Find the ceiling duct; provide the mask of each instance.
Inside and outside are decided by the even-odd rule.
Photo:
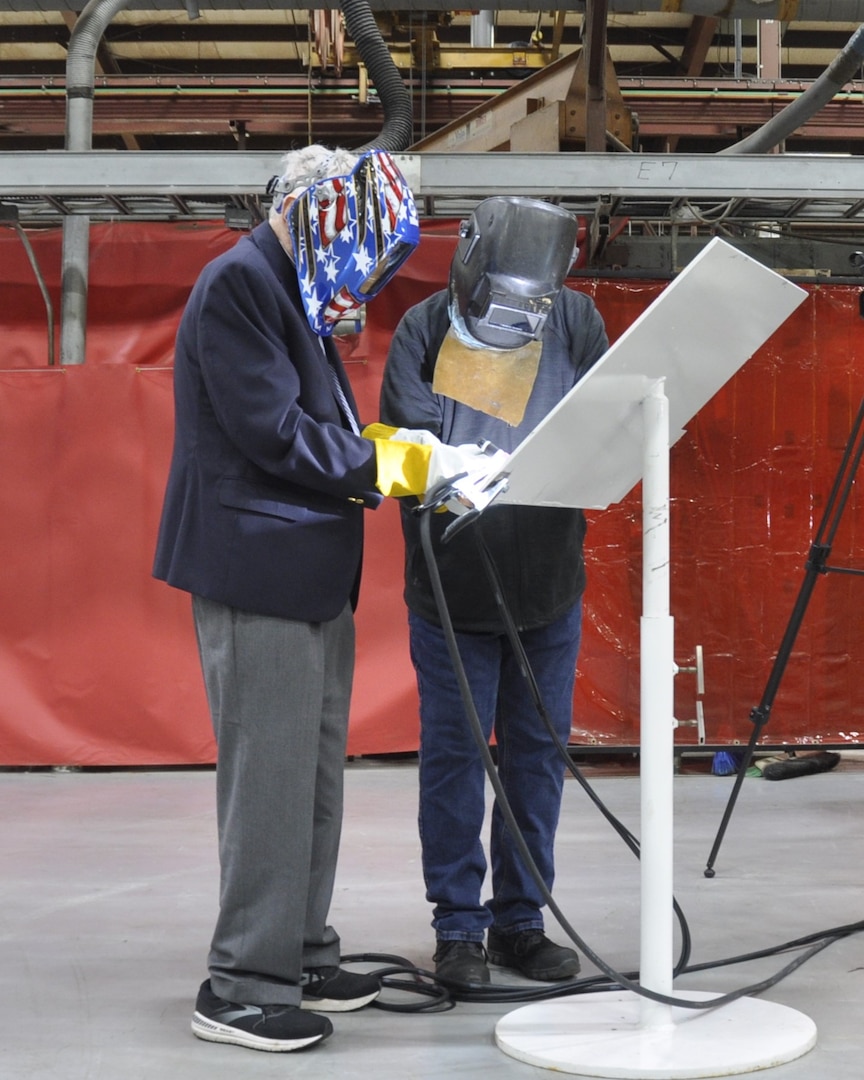
[[[340,6],[345,19],[347,33],[354,42],[363,61],[368,69],[370,78],[377,91],[384,110],[384,124],[378,136],[356,149],[361,151],[374,148],[397,152],[408,148],[413,143],[413,109],[411,96],[380,32],[367,0],[342,0]]]

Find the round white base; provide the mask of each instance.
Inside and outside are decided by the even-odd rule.
[[[524,1062],[562,1072],[594,1077],[672,1080],[742,1074],[780,1065],[803,1055],[816,1044],[816,1026],[807,1016],[784,1006],[754,998],[743,997],[714,1010],[671,1008],[671,1023],[657,1027],[641,1027],[642,1000],[638,994],[623,991],[589,993],[526,1006],[503,1017],[495,1026],[496,1043],[505,1053]],[[707,1000],[720,995],[696,991],[680,991],[676,995],[689,1000]]]

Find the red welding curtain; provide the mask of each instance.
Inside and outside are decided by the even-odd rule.
[[[171,444],[173,336],[189,291],[201,266],[238,239],[221,226],[121,223],[92,228],[86,365],[48,368],[45,308],[32,269],[14,231],[0,231],[0,462],[4,512],[0,524],[0,765],[47,764],[112,765],[207,763],[214,754],[194,645],[188,597],[150,578],[150,562]],[[803,577],[804,563],[863,393],[859,288],[818,286],[795,314],[698,416],[672,454],[672,602],[679,664],[689,665],[697,643],[704,649],[707,688],[704,703],[709,742],[723,744],[749,738],[749,711],[759,700]],[[611,746],[638,744],[638,630],[641,601],[641,514],[637,490],[615,508],[590,514],[585,632],[575,703],[576,740]],[[864,712],[864,611],[857,578],[830,574],[819,580],[775,702],[767,742],[860,742]],[[416,693],[407,653],[398,514],[390,503],[369,515],[364,585],[358,613],[358,662],[349,743],[351,754],[383,754],[417,748]],[[366,332],[341,343],[364,420],[374,419],[388,337],[404,308],[443,284],[456,235],[452,222],[426,228],[420,250],[370,309]],[[664,287],[658,282],[578,282],[595,297],[614,340]],[[863,513],[854,488],[834,542],[833,564],[855,567]],[[53,230],[29,235],[53,302],[59,311],[61,235]],[[694,676],[683,672],[676,681],[676,713],[682,721],[694,716]],[[692,744],[696,732],[684,726],[677,741]]]

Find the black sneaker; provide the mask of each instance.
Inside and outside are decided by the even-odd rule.
[[[198,1038],[208,1041],[234,1044],[263,1051],[282,1052],[298,1050],[325,1039],[334,1029],[327,1017],[303,1014],[299,1006],[285,1005],[249,1005],[230,1002],[214,995],[208,979],[200,988],[192,1021],[192,1031]]]
[[[330,966],[305,970],[301,981],[302,991],[301,1008],[325,1012],[344,1012],[359,1009],[368,1004],[380,995],[380,980],[374,975],[348,972],[336,966]]]
[[[517,970],[527,978],[540,981],[553,981],[571,978],[577,975],[580,970],[580,960],[573,949],[557,945],[548,939],[541,930],[528,930],[510,934],[504,934],[490,930],[488,936],[489,959],[492,964]]]
[[[436,964],[435,972],[437,976],[455,982],[472,985],[482,985],[490,982],[490,975],[486,962],[486,951],[480,943],[462,940],[439,940],[437,949],[433,958]]]

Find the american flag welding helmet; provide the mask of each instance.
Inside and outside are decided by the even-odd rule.
[[[287,218],[303,302],[311,328],[322,337],[332,334],[336,324],[377,295],[419,243],[418,212],[406,180],[387,151],[373,150],[361,156],[350,174],[319,179],[298,196],[291,207]]]

